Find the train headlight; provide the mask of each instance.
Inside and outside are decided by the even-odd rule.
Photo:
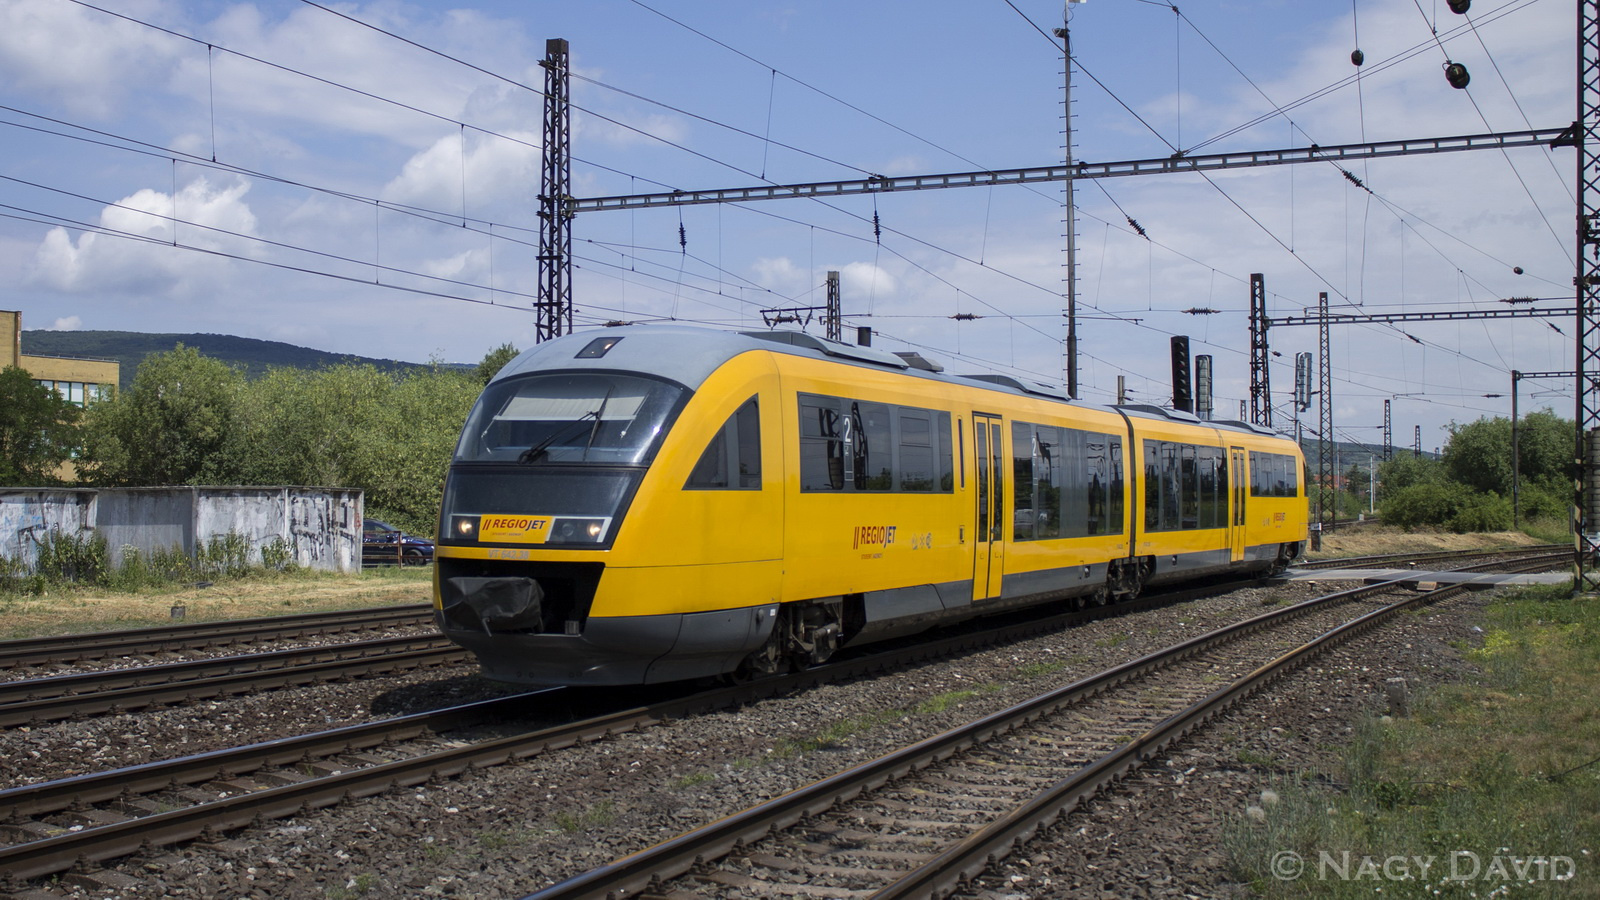
[[[453,536],[459,539],[472,540],[477,539],[477,516],[466,516],[458,515],[452,517],[450,529]]]
[[[552,524],[549,542],[554,543],[599,543],[604,540],[608,521],[603,518],[556,518]]]

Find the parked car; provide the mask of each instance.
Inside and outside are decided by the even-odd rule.
[[[422,565],[432,562],[434,555],[434,542],[428,539],[407,534],[384,521],[368,518],[363,521],[363,565],[403,564],[408,565]]]

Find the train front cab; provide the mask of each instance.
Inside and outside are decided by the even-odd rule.
[[[678,680],[728,671],[766,640],[776,617],[781,561],[782,462],[776,377],[768,353],[745,353],[717,366],[693,389],[625,372],[549,371],[492,383],[467,426],[446,486],[436,570],[437,620],[448,638],[474,651],[489,678],[535,684],[620,684]],[[518,436],[475,450],[479,437],[518,427],[519,419],[543,437]],[[683,346],[686,355],[715,349]]]

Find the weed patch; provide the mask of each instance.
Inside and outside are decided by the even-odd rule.
[[[1526,589],[1489,606],[1482,645],[1464,653],[1480,670],[1463,682],[1440,686],[1415,697],[1411,718],[1368,717],[1358,722],[1343,762],[1342,778],[1326,784],[1284,778],[1271,786],[1272,799],[1235,812],[1223,837],[1236,875],[1265,897],[1446,896],[1600,896],[1600,708],[1600,600],[1567,597],[1565,590]]]

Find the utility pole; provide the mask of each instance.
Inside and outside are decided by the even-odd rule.
[[[1597,510],[1596,476],[1600,474],[1594,456],[1596,433],[1600,431],[1600,306],[1596,303],[1600,285],[1600,232],[1595,224],[1600,218],[1600,0],[1577,0],[1578,22],[1577,116],[1570,133],[1577,150],[1577,258],[1575,278],[1577,327],[1576,345],[1576,471],[1573,520],[1577,576],[1576,587],[1579,591],[1593,590],[1600,579],[1595,570],[1595,549],[1600,519]]]
[[[1327,488],[1324,495],[1337,498],[1333,434],[1333,396],[1331,365],[1331,343],[1328,325],[1329,302],[1327,292],[1320,292],[1318,309],[1321,323],[1319,330],[1319,376],[1320,386],[1319,403],[1320,473]],[[1331,531],[1336,518],[1337,504],[1331,515],[1324,504],[1323,515],[1324,527]]]
[[[1383,402],[1383,458],[1385,462],[1390,461],[1393,456],[1393,439],[1391,409],[1391,400],[1386,398]]]
[[[1250,276],[1250,311],[1249,315],[1250,335],[1250,423],[1268,428],[1272,428],[1272,416],[1270,386],[1268,329],[1270,322],[1266,312],[1266,302],[1263,273],[1255,273]]]
[[[571,149],[569,89],[568,42],[563,39],[548,39],[545,59],[539,63],[545,69],[544,140],[544,162],[539,199],[539,279],[536,306],[535,341],[540,343],[572,331],[571,252],[572,200],[570,190]]]
[[[841,308],[840,275],[839,271],[828,271],[826,278],[826,309],[824,321],[825,327],[825,337],[830,340],[842,341],[842,315]]]
[[[1076,225],[1075,180],[1073,170],[1073,138],[1071,93],[1073,64],[1070,37],[1071,5],[1085,0],[1069,0],[1064,4],[1063,26],[1054,32],[1062,41],[1064,66],[1063,122],[1065,171],[1064,175],[1066,262],[1065,316],[1066,320],[1065,361],[1066,391],[1069,398],[1078,399],[1078,366],[1076,292]]]

